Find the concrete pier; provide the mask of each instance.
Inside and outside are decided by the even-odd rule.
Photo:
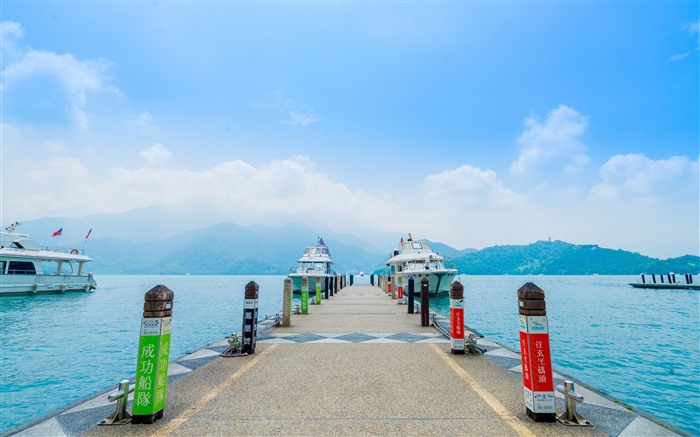
[[[162,419],[151,425],[96,426],[100,419],[114,409],[114,404],[99,403],[98,397],[25,429],[20,435],[158,436],[247,435],[451,435],[524,436],[597,435],[673,435],[677,433],[578,383],[577,388],[587,400],[578,409],[595,426],[587,428],[568,427],[558,423],[535,423],[527,417],[524,404],[519,355],[492,342],[480,340],[478,345],[488,350],[484,355],[456,355],[450,353],[450,341],[431,326],[421,327],[420,314],[407,314],[405,306],[398,305],[379,288],[371,286],[350,286],[321,305],[313,306],[308,315],[295,317],[292,327],[276,327],[259,336],[255,354],[243,357],[222,358],[217,355],[229,345],[225,340],[171,363],[167,402]],[[565,408],[561,395],[557,395],[557,412]],[[564,376],[555,374],[554,379],[560,384]]]

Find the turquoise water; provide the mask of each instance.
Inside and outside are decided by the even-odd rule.
[[[92,294],[72,293],[61,295],[0,297],[1,346],[0,359],[0,432],[6,431],[98,391],[115,386],[118,381],[135,373],[136,355],[144,292],[158,284],[165,284],[175,292],[171,357],[176,358],[240,330],[244,285],[254,279],[260,286],[260,315],[273,314],[281,309],[283,276],[97,276],[99,288]],[[460,276],[465,288],[465,323],[491,339],[517,350],[518,339],[516,290],[527,281],[535,282],[546,294],[553,363],[555,368],[693,434],[700,434],[700,293],[696,291],[634,289],[627,284],[638,278],[623,276]],[[431,299],[431,307],[445,314],[449,305],[446,298]]]

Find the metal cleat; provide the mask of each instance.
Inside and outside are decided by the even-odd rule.
[[[486,349],[478,347],[477,342],[477,338],[473,332],[469,332],[465,337],[465,350],[471,354],[482,354],[486,352]]]
[[[231,337],[228,341],[229,345],[228,349],[220,354],[220,356],[225,357],[235,357],[249,355],[246,353],[242,353],[242,345],[238,336],[236,333],[233,333]]]
[[[107,399],[111,402],[117,401],[115,412],[101,421],[98,425],[122,425],[130,423],[132,420],[132,416],[127,410],[127,402],[129,393],[133,392],[135,388],[135,385],[130,385],[129,380],[125,379],[118,384],[118,390],[109,394]]]
[[[575,387],[573,382],[569,380],[565,380],[563,385],[557,385],[557,390],[564,395],[566,407],[566,410],[555,418],[562,423],[569,426],[591,426],[591,423],[580,415],[576,410],[576,402],[584,402],[584,397],[574,391]]]

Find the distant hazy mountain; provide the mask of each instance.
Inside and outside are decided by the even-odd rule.
[[[88,268],[98,274],[287,274],[301,256],[305,247],[316,242],[319,235],[327,243],[339,272],[384,272],[385,263],[401,238],[401,233],[369,234],[360,237],[332,232],[322,225],[289,224],[278,226],[244,226],[226,222],[207,226],[189,222],[167,208],[153,207],[121,214],[102,214],[81,218],[45,218],[23,222],[17,232],[27,233],[43,245],[82,248],[95,260]],[[482,250],[470,249],[459,250],[438,242],[430,242],[434,250],[449,259],[448,266],[455,265],[462,274],[592,274],[699,273],[700,257],[688,255],[666,260],[661,260],[622,250],[605,249],[595,245],[576,245],[560,241],[539,241],[528,245],[494,246]],[[64,228],[61,237],[50,237],[58,228]],[[88,241],[84,239],[90,229],[94,229]]]

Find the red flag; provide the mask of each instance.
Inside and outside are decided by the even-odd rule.
[[[52,237],[59,236],[62,234],[62,228],[58,229],[60,230],[55,231],[52,235]]]
[[[90,227],[90,229],[86,236],[85,235],[85,239],[89,239],[88,238],[90,235],[92,230]]]

